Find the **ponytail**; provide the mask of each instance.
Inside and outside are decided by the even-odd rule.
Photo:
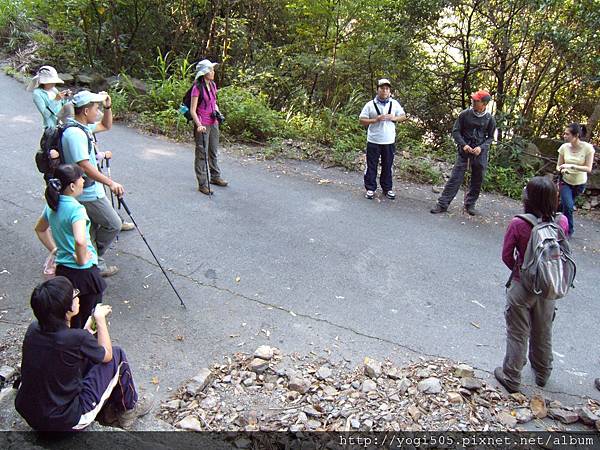
[[[56,168],[54,173],[55,177],[49,180],[45,193],[45,197],[48,205],[53,211],[57,211],[59,204],[59,198],[66,188],[68,186],[83,176],[84,172],[80,166],[75,164],[64,164]]]
[[[49,207],[54,211],[58,211],[59,198],[62,191],[62,185],[59,179],[53,178],[48,181],[47,187],[45,191],[45,195],[46,201]]]

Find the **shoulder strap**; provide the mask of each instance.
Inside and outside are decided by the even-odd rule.
[[[56,113],[47,105],[46,104],[46,109],[55,117],[57,117]]]
[[[529,213],[525,213],[523,214],[519,214],[514,217],[516,217],[520,218],[528,223],[533,227],[535,227],[539,222],[538,218],[534,215]]]
[[[391,114],[392,110],[393,103],[393,99],[390,99],[390,104],[388,110],[388,114]]]
[[[373,100],[373,104],[375,109],[377,113],[377,115],[381,115],[381,113],[375,101],[376,100]]]
[[[88,140],[88,154],[91,154],[93,149],[93,145],[94,139],[95,138],[91,137],[91,132],[88,130],[82,125],[77,122],[70,122],[68,123],[62,127],[61,138],[61,145],[62,143],[62,134],[67,129],[72,127],[76,127],[82,130],[85,134]]]

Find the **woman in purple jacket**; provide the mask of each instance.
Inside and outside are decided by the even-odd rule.
[[[495,369],[494,374],[497,380],[511,393],[519,391],[521,379],[521,370],[525,366],[529,339],[529,360],[535,375],[535,381],[538,386],[544,387],[552,371],[552,327],[555,314],[555,300],[546,299],[525,289],[520,282],[520,270],[533,226],[523,219],[516,217],[511,220],[505,235],[501,259],[512,272],[506,293],[506,303],[505,316],[507,333],[506,350],[503,366]],[[548,222],[556,220],[559,195],[555,184],[547,177],[533,177],[526,187],[523,195],[524,211]],[[563,215],[558,215],[558,222],[566,236],[569,230],[568,219]]]

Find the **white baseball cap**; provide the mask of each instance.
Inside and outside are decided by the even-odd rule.
[[[384,78],[378,80],[377,85],[379,87],[383,85],[388,85],[391,89],[391,83],[388,79]]]

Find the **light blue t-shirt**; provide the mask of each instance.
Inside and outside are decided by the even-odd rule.
[[[71,118],[67,120],[67,124],[76,123],[85,128],[87,133],[78,127],[70,127],[65,130],[62,137],[62,146],[65,163],[70,164],[76,164],[84,160],[88,160],[93,167],[97,167],[97,161],[94,147],[92,144],[92,152],[89,151],[90,139],[93,139],[92,134],[96,128],[96,124],[86,125],[80,123]],[[91,186],[86,187],[77,199],[79,201],[93,201],[106,197],[102,183],[96,182]]]
[[[58,115],[63,107],[67,100],[59,99],[55,97],[51,100],[47,91],[39,87],[33,90],[33,101],[43,118],[44,124],[44,128],[52,127],[53,128],[57,126],[58,119]],[[58,89],[54,88],[51,90],[54,95],[58,94]]]
[[[56,258],[56,264],[78,269],[86,269],[98,264],[98,258],[96,250],[91,242],[90,233],[90,222],[85,209],[74,197],[65,195],[60,195],[59,200],[58,211],[53,211],[48,205],[45,208],[42,215],[49,224],[51,228],[53,237],[57,247]],[[78,265],[74,257],[75,249],[75,241],[73,231],[73,223],[84,219],[86,223],[86,233],[87,249],[92,253],[92,258],[83,266]]]

